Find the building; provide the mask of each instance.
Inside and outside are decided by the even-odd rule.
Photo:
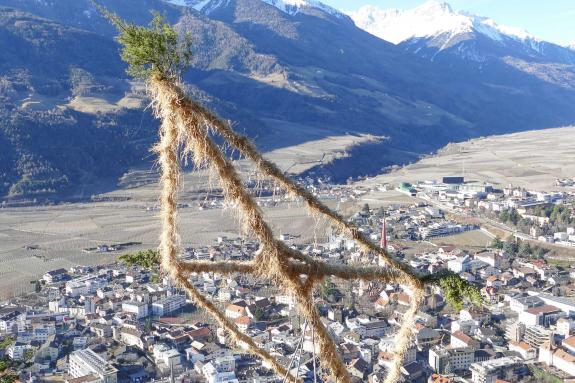
[[[575,355],[575,336],[573,336],[565,339],[561,342],[561,346],[569,352]]]
[[[513,341],[518,342],[522,340],[525,334],[525,330],[526,328],[525,324],[519,321],[512,321],[514,322],[509,322],[506,327],[505,338],[510,341]]]
[[[382,353],[386,356],[392,356],[395,351],[396,342],[394,336],[381,339],[378,343],[377,349],[372,347],[372,354],[376,354],[379,349]],[[403,364],[406,365],[416,361],[417,357],[417,349],[415,345],[411,345],[407,350],[404,357]],[[388,360],[380,358],[379,363],[385,367],[389,369],[392,365],[393,358],[391,357]],[[363,341],[367,345],[369,338]]]
[[[385,335],[388,330],[389,332],[389,326],[386,321],[371,321],[361,325],[364,329],[364,336],[369,338],[370,337],[380,338]]]
[[[548,365],[556,368],[563,371],[571,376],[575,376],[575,357],[571,354],[565,349],[553,346],[551,342],[546,342],[539,348],[539,361]]]
[[[450,346],[455,349],[459,348],[468,347],[474,347],[476,346],[478,342],[460,330],[458,330],[451,334],[450,342]]]
[[[177,370],[181,368],[181,355],[179,351],[164,344],[156,344],[153,348],[153,354],[155,362],[160,365],[167,370]]]
[[[186,297],[182,295],[173,295],[161,299],[156,302],[152,303],[152,314],[155,316],[163,316],[171,314],[176,311],[182,308],[186,305]]]
[[[74,351],[70,356],[69,361],[69,374],[72,378],[76,378],[92,376],[93,378],[90,382],[99,383],[117,383],[117,376],[118,370],[90,349]]]
[[[202,366],[202,372],[205,378],[208,383],[236,383],[240,382],[237,379],[234,371],[219,371],[217,367],[211,361]]]
[[[505,378],[513,377],[515,382],[520,378],[529,374],[529,370],[522,359],[516,356],[512,356],[475,363],[471,364],[470,368],[472,375],[471,381],[474,383],[495,383],[499,380]]]
[[[448,269],[456,273],[460,273],[469,271],[471,268],[471,264],[470,259],[468,255],[465,255],[461,257],[456,257],[456,258],[448,261]]]
[[[533,326],[538,325],[547,326],[551,323],[557,322],[555,321],[564,314],[559,308],[547,304],[541,306],[533,307],[524,311],[520,313],[519,317],[519,321],[523,322],[527,326]]]
[[[245,316],[247,315],[246,308],[247,307],[236,304],[231,304],[226,307],[225,314],[225,316],[231,319],[236,319],[240,317]]]
[[[556,333],[566,338],[570,336],[572,332],[575,328],[575,323],[573,320],[565,318],[561,318],[557,321],[556,328]]]
[[[575,315],[575,299],[570,297],[556,296],[549,294],[544,293],[536,296],[545,302],[545,304],[551,305],[557,307],[569,316]]]
[[[460,320],[467,321],[473,321],[477,323],[477,324],[488,323],[491,321],[491,314],[489,310],[482,308],[473,307],[469,309],[464,309],[460,310],[459,316]]]
[[[543,300],[536,296],[522,296],[518,297],[509,297],[509,305],[511,310],[519,314],[531,308],[540,306],[544,305]]]
[[[215,357],[214,363],[218,371],[223,372],[231,372],[235,371],[236,365],[236,361],[233,355],[224,355],[216,358]]]
[[[369,364],[364,361],[363,359],[359,358],[354,360],[350,363],[350,364],[348,368],[350,375],[354,376],[360,379],[365,380],[369,372],[370,368]]]
[[[53,283],[62,281],[67,278],[68,274],[66,270],[61,268],[56,270],[50,271],[44,274],[42,279],[48,284],[52,284]]]
[[[451,235],[477,229],[477,227],[472,225],[460,225],[450,224],[434,223],[428,226],[420,228],[419,231],[422,239],[426,239]]]
[[[429,364],[436,373],[441,374],[451,374],[460,371],[465,371],[469,369],[474,360],[474,349],[468,347],[458,348],[444,348],[436,345],[429,350]]]
[[[109,284],[107,280],[93,275],[85,275],[87,276],[80,277],[67,282],[65,288],[66,294],[73,297],[77,297],[83,295],[95,293],[100,289],[105,287]]]
[[[144,351],[145,345],[143,339],[143,333],[138,330],[134,328],[126,327],[114,327],[112,331],[112,335],[114,339],[125,344],[125,345],[137,347]]]
[[[521,357],[525,360],[531,360],[536,358],[537,356],[537,350],[528,344],[524,342],[509,341],[509,350],[512,351],[516,352],[521,355]]]
[[[240,331],[246,333],[249,328],[250,328],[251,324],[251,319],[247,316],[244,316],[234,319],[234,322]]]
[[[148,315],[148,304],[143,302],[132,301],[122,302],[122,311],[133,314],[138,319],[146,318]]]
[[[549,330],[544,327],[536,325],[538,326],[527,326],[525,330],[524,342],[535,348],[539,348],[541,345],[550,340],[553,333]]]
[[[24,331],[26,326],[26,314],[16,310],[14,310],[4,314],[0,316],[0,333],[15,333]]]
[[[426,327],[423,327],[416,332],[415,343],[419,349],[424,349],[436,345],[440,343],[442,338],[442,334],[437,330]]]
[[[26,350],[27,352],[30,348],[31,347],[27,344],[19,342],[17,342],[13,344],[7,349],[7,354],[10,359],[14,361],[20,361],[24,359],[25,358]]]
[[[445,176],[447,177],[443,177],[442,181],[444,184],[453,185],[457,185],[464,184],[464,177],[460,176]]]

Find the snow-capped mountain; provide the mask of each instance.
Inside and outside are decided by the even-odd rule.
[[[262,0],[263,2],[273,6],[286,13],[291,15],[295,15],[303,8],[315,8],[337,17],[346,17],[343,13],[331,7],[316,0]],[[163,0],[175,5],[192,7],[198,11],[208,15],[216,9],[229,5],[230,0]]]
[[[468,60],[483,62],[490,57],[516,56],[523,58],[552,57],[560,62],[573,63],[575,59],[571,52],[560,46],[540,40],[522,29],[498,24],[492,19],[453,10],[448,3],[432,0],[411,10],[384,10],[374,6],[365,6],[349,14],[357,26],[378,37],[405,48],[424,57],[435,59],[438,53],[445,51]]]
[[[467,33],[478,32],[494,40],[500,40],[510,37],[520,40],[535,39],[530,35],[521,29],[499,25],[489,18],[475,16],[454,11],[448,3],[436,1],[429,1],[416,8],[404,11],[396,9],[384,10],[374,6],[365,6],[350,14],[357,26],[376,36],[393,43],[398,44],[414,38],[431,37],[448,34],[452,37]]]

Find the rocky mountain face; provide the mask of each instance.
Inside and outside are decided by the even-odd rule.
[[[389,42],[354,25],[370,30],[353,15],[349,17],[314,0],[101,0],[102,4],[129,21],[145,25],[151,18],[149,10],[159,10],[181,30],[190,31],[195,38],[193,65],[184,78],[192,95],[225,118],[233,121],[236,129],[251,136],[264,151],[333,135],[368,133],[389,138],[380,143],[354,149],[344,162],[311,171],[332,175],[335,180],[380,172],[385,166],[410,161],[449,142],[490,134],[564,125],[575,122],[575,72],[567,49],[555,46],[529,51],[520,40],[504,38],[505,44],[473,29],[443,42],[411,38]],[[156,135],[157,124],[144,109],[146,102],[142,85],[127,78],[114,41],[114,31],[87,0],[0,0],[0,95],[2,99],[0,131],[0,195],[21,196],[48,196],[74,193],[105,178],[112,180],[131,166],[148,163],[152,158],[148,150]],[[471,50],[489,52],[481,63],[449,52]]]

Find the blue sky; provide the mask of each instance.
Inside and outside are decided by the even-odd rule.
[[[535,36],[545,40],[561,44],[575,42],[575,0],[453,0],[447,1],[455,10],[467,11],[478,15],[490,17],[500,24],[522,28]],[[342,10],[354,10],[366,4],[374,5],[384,8],[391,8],[406,9],[415,7],[425,2],[425,0],[321,0],[325,3]]]

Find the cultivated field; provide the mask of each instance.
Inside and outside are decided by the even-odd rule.
[[[560,190],[554,186],[556,178],[575,178],[575,127],[560,128],[534,131],[477,139],[462,143],[448,145],[436,155],[390,173],[370,179],[367,184],[385,183],[414,182],[418,180],[440,180],[443,176],[464,175],[467,180],[487,182],[500,186],[511,184],[534,190]]]
[[[86,253],[81,250],[98,246],[130,242],[142,243],[123,251],[128,252],[157,247],[159,234],[157,169],[141,169],[130,172],[119,181],[119,188],[102,196],[107,202],[72,204],[46,207],[13,208],[0,210],[0,299],[33,289],[31,282],[47,271],[77,265],[95,265],[114,261],[123,252],[111,253]],[[198,203],[211,200],[212,193],[217,194],[217,181],[206,170],[185,174],[180,195],[182,204],[190,206],[180,209],[181,246],[210,245],[219,236],[237,237],[242,235],[237,214],[233,209],[215,209],[199,210]],[[270,152],[267,156],[293,172],[304,171],[310,167],[339,155],[348,147],[373,138],[369,137],[342,136]],[[263,209],[276,233],[288,233],[294,235],[293,243],[307,243],[315,241],[325,241],[327,234],[326,225],[309,217],[303,207],[293,202],[282,202],[277,206]],[[246,180],[252,176],[251,169],[245,161],[238,161]]]
[[[77,204],[64,206],[18,209],[9,209],[0,211],[0,298],[28,290],[33,287],[29,282],[41,276],[44,272],[62,267],[67,268],[76,265],[95,265],[114,261],[120,253],[86,253],[81,250],[99,245],[132,242],[142,243],[125,250],[130,252],[157,247],[160,227],[156,211],[147,211],[145,207],[129,202]],[[183,246],[202,245],[211,245],[218,236],[227,236],[231,238],[242,236],[238,222],[238,218],[233,210],[214,209],[201,211],[196,208],[183,208],[180,215],[181,241]],[[308,217],[304,208],[294,203],[287,203],[277,207],[264,209],[265,213],[270,219],[277,233],[288,233],[299,236],[293,242],[323,241],[326,237],[326,227]]]

